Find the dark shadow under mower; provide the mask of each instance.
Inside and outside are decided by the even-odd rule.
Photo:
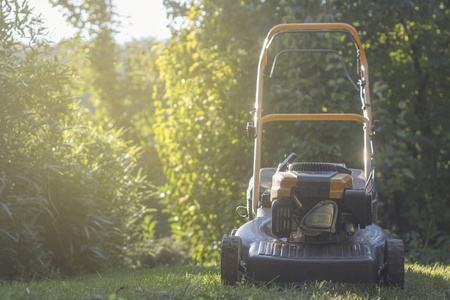
[[[261,116],[262,98],[262,90],[257,91],[255,122],[248,125],[249,136],[255,138],[255,152],[253,174],[247,193],[247,202],[246,213],[249,221],[230,235],[223,238],[221,252],[221,279],[224,284],[234,285],[244,278],[248,281],[284,283],[292,282],[331,281],[354,283],[377,284],[400,287],[404,286],[404,255],[403,242],[398,239],[392,239],[388,231],[375,224],[377,217],[377,200],[374,179],[374,163],[372,137],[378,126],[372,126],[372,120],[368,84],[360,84],[359,91],[362,104],[363,114],[280,114]],[[320,163],[295,163],[297,155],[292,153],[276,168],[261,168],[261,129],[264,122],[281,121],[321,120],[348,121],[356,121],[362,123],[364,132],[365,165],[363,170],[347,168],[344,164]],[[277,34],[287,32],[326,32],[333,31],[346,32],[351,35],[358,51],[358,59],[360,82],[368,82],[368,71],[367,62],[356,31],[350,25],[340,23],[336,24],[283,24],[272,28],[266,39],[261,56],[258,71],[258,86],[262,85],[267,50],[272,40]]]

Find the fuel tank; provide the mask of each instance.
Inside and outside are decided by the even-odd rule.
[[[351,189],[353,185],[353,180],[351,175],[334,171],[327,171],[323,172],[313,171],[289,171],[283,172],[278,172],[274,174],[272,178],[271,197],[272,202],[283,197],[287,197],[290,196],[291,189],[294,185],[298,187],[303,197],[309,198],[332,199],[342,199],[344,194],[344,189]]]

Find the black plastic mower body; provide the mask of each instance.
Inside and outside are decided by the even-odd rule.
[[[243,275],[247,280],[259,282],[306,282],[327,280],[354,283],[367,283],[377,284],[382,278],[385,259],[385,245],[390,235],[378,225],[369,225],[364,229],[358,230],[350,239],[337,243],[290,243],[282,239],[278,239],[272,236],[270,227],[271,221],[271,210],[267,208],[259,208],[257,217],[253,220],[248,222],[236,231],[235,235],[242,239],[242,261]]]

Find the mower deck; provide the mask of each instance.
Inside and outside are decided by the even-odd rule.
[[[242,238],[243,253],[249,253],[243,259],[246,270],[244,276],[250,281],[273,282],[299,282],[327,280],[354,283],[378,283],[380,279],[379,270],[383,268],[384,246],[385,242],[388,237],[385,231],[377,225],[371,225],[362,230],[357,231],[353,237],[348,241],[330,244],[331,243],[322,244],[290,243],[273,237],[269,234],[270,228],[271,209],[261,207],[258,212],[260,216],[241,227],[235,234]],[[251,239],[245,237],[252,237]]]

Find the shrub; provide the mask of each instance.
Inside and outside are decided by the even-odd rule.
[[[47,274],[51,272],[75,273],[95,270],[105,263],[119,263],[122,259],[121,255],[139,232],[137,220],[146,212],[141,202],[146,196],[145,192],[147,183],[137,169],[136,162],[139,149],[121,139],[121,131],[101,128],[88,113],[76,105],[70,93],[71,85],[71,71],[54,59],[48,59],[49,47],[37,39],[43,37],[35,30],[38,20],[30,19],[28,6],[14,1],[1,1],[2,20],[0,36],[0,246],[0,277],[13,278],[25,278],[37,274]]]

